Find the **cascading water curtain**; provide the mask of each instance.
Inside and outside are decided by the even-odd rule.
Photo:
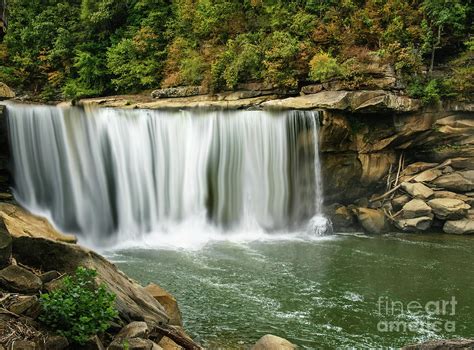
[[[77,233],[98,244],[110,244],[111,239],[135,238],[153,232],[172,234],[177,224],[195,230],[197,225],[211,226],[222,231],[243,231],[257,228],[266,232],[296,229],[313,216],[321,217],[322,193],[318,146],[318,112],[273,113],[260,111],[168,111],[62,108],[43,106],[23,106],[11,104],[8,108],[8,121],[13,161],[14,191],[17,200],[33,212],[48,214],[61,230]]]

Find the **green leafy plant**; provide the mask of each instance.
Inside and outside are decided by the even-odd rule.
[[[343,74],[343,70],[335,58],[333,58],[329,53],[321,52],[313,57],[310,62],[310,69],[309,76],[311,80],[323,82],[336,77],[341,77]]]
[[[95,270],[82,267],[78,267],[74,275],[65,277],[62,281],[61,287],[52,291],[52,292],[41,295],[41,300],[42,310],[39,320],[56,332],[74,343],[83,344],[87,341],[90,336],[104,331],[108,329],[112,320],[117,317],[118,313],[114,306],[115,295],[108,292],[103,284],[97,286],[94,279],[97,274]]]

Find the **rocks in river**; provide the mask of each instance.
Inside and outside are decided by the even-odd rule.
[[[428,187],[420,183],[414,183],[404,182],[401,184],[401,188],[411,195],[412,197],[416,198],[425,199],[425,200],[431,197],[434,193],[434,191]]]
[[[464,171],[460,171],[438,177],[437,179],[432,182],[435,186],[456,192],[466,192],[474,190],[474,170],[468,170]]]
[[[13,292],[32,293],[38,292],[42,287],[42,281],[37,275],[30,271],[22,267],[15,265],[11,265],[1,270],[0,271],[0,285],[6,289]]]
[[[379,234],[388,231],[389,226],[387,220],[383,211],[378,209],[372,209],[359,207],[355,211],[359,222],[366,232],[374,234]]]
[[[452,220],[446,221],[446,222],[443,227],[443,231],[447,233],[454,234],[474,234],[474,218],[465,218],[467,219],[456,220]]]
[[[402,209],[402,214],[403,218],[407,219],[411,219],[419,217],[428,216],[430,216],[432,210],[430,206],[426,204],[423,200],[417,199],[413,199],[404,205]]]
[[[467,216],[467,212],[471,207],[464,202],[458,199],[446,198],[436,198],[426,202],[432,209],[437,218],[444,220],[454,220],[461,219]]]
[[[175,298],[168,292],[161,287],[153,283],[151,283],[145,287],[145,290],[159,302],[164,308],[166,312],[169,317],[169,324],[177,326],[183,326],[182,321],[181,311],[179,309],[178,304]]]
[[[395,220],[395,224],[400,230],[408,232],[426,231],[429,227],[430,229],[433,219],[433,215],[429,216],[425,216],[409,219],[405,219]]]
[[[285,339],[271,334],[267,334],[259,339],[251,348],[251,350],[292,350],[298,348],[293,344]]]

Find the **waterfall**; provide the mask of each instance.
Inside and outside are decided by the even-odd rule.
[[[169,111],[63,108],[44,106],[27,106],[12,104],[6,106],[13,163],[14,191],[16,199],[32,212],[47,214],[60,230],[76,233],[98,244],[108,244],[111,239],[135,239],[152,232],[170,234],[180,225],[191,231],[195,230],[198,223],[223,232],[258,228],[267,232],[296,229],[313,217],[321,217],[322,193],[317,135],[319,121],[317,112],[215,111]],[[316,231],[321,232],[325,223],[321,223]]]

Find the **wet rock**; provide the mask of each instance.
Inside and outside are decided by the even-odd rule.
[[[405,194],[403,194],[403,195],[396,197],[393,199],[391,201],[393,208],[398,211],[398,210],[402,209],[403,206],[411,200],[411,198],[409,195]]]
[[[474,219],[468,218],[466,218],[466,219],[446,221],[446,222],[443,227],[443,231],[446,233],[455,234],[474,234]]]
[[[356,214],[359,222],[366,232],[373,234],[379,234],[388,231],[388,223],[386,219],[385,215],[382,210],[371,209],[367,208],[356,208]]]
[[[38,292],[42,287],[42,283],[40,278],[30,271],[26,269],[16,265],[11,265],[1,270],[0,271],[0,284],[9,291],[27,293],[31,293]]]
[[[251,347],[251,350],[292,350],[297,348],[296,346],[285,339],[271,334],[267,334],[259,339],[255,344],[255,345]]]
[[[432,210],[431,207],[426,204],[423,200],[417,199],[413,199],[404,205],[402,210],[402,214],[403,218],[407,219],[411,219],[424,216],[428,216],[430,215]]]
[[[147,324],[148,323],[135,321],[130,323],[121,329],[121,330],[116,336],[116,338],[123,338],[121,339],[128,338],[147,338],[150,330]]]
[[[7,229],[2,218],[0,217],[0,268],[3,268],[9,265],[11,259],[12,245],[12,238]]]
[[[444,175],[440,177],[433,181],[433,184],[438,187],[446,189],[451,191],[468,192],[474,190],[474,170],[468,170],[466,171],[461,171],[449,174]]]
[[[154,98],[174,98],[187,97],[201,95],[205,93],[200,86],[183,86],[179,87],[173,87],[154,90],[150,95]]]
[[[410,232],[424,231],[430,228],[433,221],[433,215],[429,216],[426,216],[409,219],[405,219],[395,220],[395,226],[401,230],[403,231]]]
[[[402,350],[444,350],[467,349],[474,349],[474,339],[452,339],[450,340],[432,340],[422,343],[418,344],[408,345],[402,348]]]
[[[326,214],[330,219],[332,223],[335,230],[346,229],[350,229],[354,227],[355,221],[355,217],[352,211],[347,207],[339,204],[335,204],[328,208]]]
[[[166,312],[169,317],[169,325],[182,326],[182,319],[181,312],[179,308],[176,300],[171,294],[161,287],[155,284],[151,283],[145,287],[145,290],[159,302],[164,308]]]
[[[454,220],[461,219],[467,216],[467,213],[470,208],[465,202],[458,199],[444,198],[436,198],[429,201],[428,200],[428,204],[432,209],[437,218],[444,220]]]
[[[414,183],[404,182],[401,184],[401,188],[411,195],[414,198],[425,199],[425,200],[431,197],[434,193],[430,188],[420,183]]]

